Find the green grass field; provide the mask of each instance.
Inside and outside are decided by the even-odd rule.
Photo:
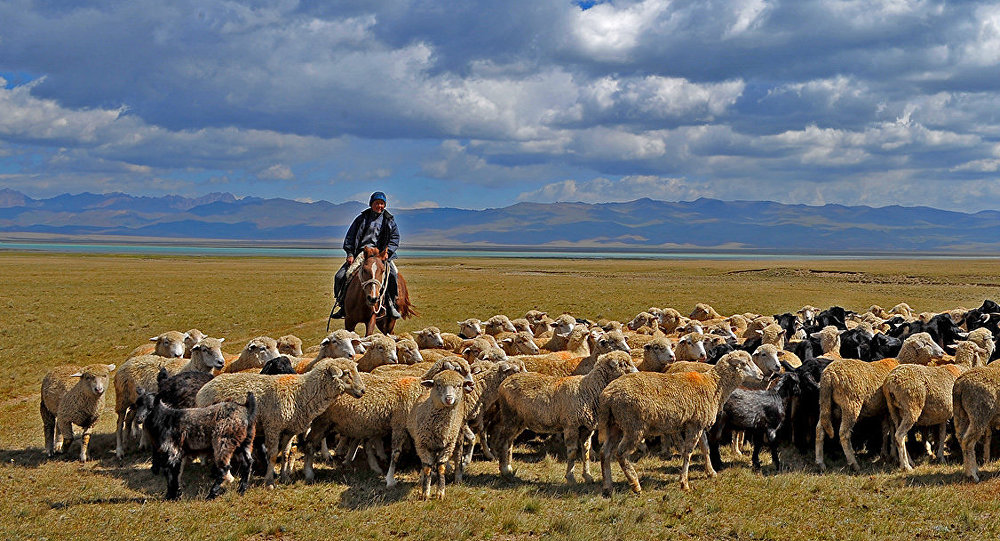
[[[81,256],[0,253],[0,463],[0,539],[246,539],[388,539],[527,539],[549,537],[584,539],[715,538],[750,539],[1000,539],[999,465],[987,464],[982,484],[964,482],[957,461],[941,466],[922,463],[908,476],[862,458],[862,474],[847,473],[839,460],[825,476],[814,473],[810,461],[785,448],[781,453],[788,471],[775,475],[764,452],[765,475],[751,473],[748,459],[722,454],[731,465],[716,479],[706,479],[700,454],[691,469],[692,491],[678,490],[679,459],[646,458],[637,465],[645,491],[640,497],[630,494],[616,465],[616,496],[604,500],[597,485],[566,486],[558,458],[524,446],[515,454],[518,480],[502,480],[494,463],[474,462],[464,486],[449,485],[444,502],[418,502],[415,467],[402,471],[400,486],[390,490],[361,464],[345,469],[320,463],[315,485],[297,481],[267,492],[257,477],[244,497],[230,492],[213,502],[204,501],[209,483],[199,464],[184,472],[181,502],[162,502],[165,481],[148,473],[148,457],[136,452],[120,463],[114,457],[114,417],[112,396],[91,441],[92,462],[82,465],[63,457],[45,459],[38,406],[40,381],[48,369],[59,364],[121,363],[130,350],[165,330],[199,328],[210,336],[225,337],[227,351],[235,353],[253,336],[294,333],[310,346],[323,338],[331,300],[332,277],[340,260]],[[686,313],[697,302],[708,302],[722,313],[751,311],[770,314],[796,309],[807,303],[822,307],[838,304],[858,310],[905,301],[918,311],[978,306],[984,298],[1000,299],[1000,261],[852,261],[792,262],[483,260],[401,260],[421,316],[396,326],[399,331],[434,325],[453,332],[459,319],[504,313],[517,318],[530,308],[623,320],[650,306],[672,306]]]

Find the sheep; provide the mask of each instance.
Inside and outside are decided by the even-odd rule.
[[[679,340],[674,351],[677,361],[698,361],[703,362],[707,359],[707,355],[704,345],[705,336],[700,333],[692,333],[684,336]]]
[[[706,374],[691,372],[673,374],[639,372],[622,376],[606,386],[600,396],[597,422],[602,449],[601,458],[604,497],[610,496],[612,488],[611,459],[616,457],[635,494],[642,493],[637,474],[629,459],[647,434],[662,434],[680,442],[683,461],[679,480],[683,490],[689,489],[688,470],[694,449],[701,442],[706,461],[706,472],[713,478],[716,474],[709,459],[710,452],[704,432],[715,422],[719,410],[732,392],[741,384],[762,381],[763,375],[745,351],[735,351],[726,355]]]
[[[493,316],[484,322],[483,323],[483,332],[495,336],[495,337],[502,332],[518,332],[511,321],[506,315],[499,314]]]
[[[680,325],[683,316],[674,308],[655,309],[647,310],[658,317],[658,326],[660,327],[661,331],[668,334],[674,332],[678,325]]]
[[[195,397],[201,388],[214,377],[211,373],[201,372],[185,372],[170,376],[165,368],[161,368],[157,377],[157,391],[156,396],[169,406],[175,408],[188,408],[195,407]]]
[[[882,389],[894,428],[894,439],[899,457],[900,467],[907,472],[914,468],[905,445],[907,433],[914,426],[938,426],[938,444],[937,457],[940,462],[944,463],[944,445],[946,437],[947,421],[953,417],[952,397],[955,380],[963,373],[976,366],[985,365],[986,351],[970,341],[963,341],[957,348],[954,364],[938,366],[925,366],[910,364],[902,364],[893,369],[886,377]]]
[[[860,471],[850,439],[857,419],[879,415],[885,411],[886,405],[882,386],[889,372],[900,364],[927,364],[931,358],[944,356],[944,351],[925,333],[917,333],[907,338],[897,358],[887,358],[869,363],[854,359],[838,359],[828,365],[822,374],[820,382],[820,418],[816,426],[815,461],[821,472],[825,471],[824,452],[824,433],[831,439],[834,435],[831,414],[832,406],[837,405],[841,412],[839,438],[848,463],[854,471]]]
[[[749,321],[747,328],[742,334],[742,338],[747,339],[757,338],[763,335],[763,330],[773,324],[777,324],[775,318],[770,316],[762,316]],[[783,328],[780,332],[780,334],[784,332]]]
[[[115,369],[115,364],[92,364],[83,367],[67,365],[57,367],[48,372],[42,381],[41,390],[40,412],[42,417],[47,457],[52,457],[55,452],[66,452],[74,440],[73,424],[82,427],[80,458],[80,462],[86,462],[91,430],[95,426],[104,407],[104,403],[111,372]],[[62,436],[61,444],[56,445],[58,435]]]
[[[315,353],[315,357],[307,360],[303,359],[298,360],[295,364],[296,372],[303,373],[310,369],[315,363],[325,358],[345,358],[352,359],[362,348],[362,343],[356,333],[342,329],[338,329],[330,334],[322,340],[318,347],[309,348],[311,353]]]
[[[993,339],[993,333],[987,327],[981,327],[968,332],[967,340],[971,341],[987,351],[987,359],[992,359],[995,352],[996,345]]]
[[[266,336],[259,336],[250,340],[243,349],[237,359],[226,365],[221,372],[226,373],[233,373],[251,369],[258,371],[262,368],[265,362],[280,355],[276,340]]]
[[[303,356],[302,344],[302,340],[294,335],[289,334],[282,336],[277,339],[277,349],[280,354],[287,355],[294,357],[299,357]]]
[[[473,390],[474,384],[455,371],[445,370],[419,383],[429,390],[413,407],[408,416],[406,428],[413,441],[415,449],[421,461],[421,474],[420,481],[422,486],[421,499],[429,499],[431,495],[432,471],[436,473],[438,481],[435,496],[439,499],[443,499],[445,494],[445,477],[446,465],[452,456],[456,445],[461,436],[465,413],[465,395]],[[397,455],[394,436],[393,456]]]
[[[991,431],[1000,423],[1000,363],[994,363],[987,366],[970,369],[955,380],[953,391],[954,426],[963,454],[964,473],[971,480],[979,482],[979,470],[976,454],[976,446],[985,436],[987,440],[984,446],[985,463],[988,459]]]
[[[412,332],[413,338],[419,348],[424,349],[445,348],[445,344],[439,328],[431,326],[421,330]]]
[[[626,325],[627,328],[632,331],[637,331],[643,328],[658,328],[658,318],[652,314],[644,311],[639,313],[630,321]]]
[[[833,326],[825,326],[821,331],[811,334],[812,337],[819,339],[822,352],[821,356],[833,360],[841,359],[840,352],[840,330]]]
[[[697,303],[694,309],[688,317],[691,319],[701,321],[705,321],[723,318],[725,316],[720,315],[716,310],[709,305],[704,303]]]
[[[177,331],[168,331],[149,339],[154,344],[144,344],[133,349],[126,358],[130,358],[142,355],[153,354],[163,357],[172,358],[183,357],[185,353],[185,335]]]
[[[665,337],[661,336],[652,340],[643,346],[643,360],[637,365],[637,369],[641,371],[660,372],[668,365],[676,361],[676,357],[669,340]]]
[[[399,364],[410,365],[423,362],[424,360],[416,342],[410,339],[401,339],[396,344],[396,348],[397,360]]]
[[[475,338],[483,333],[482,327],[482,323],[479,319],[473,318],[469,318],[465,320],[457,322],[459,328],[459,332],[458,336],[465,339]]]
[[[203,337],[198,343],[191,347],[191,359],[173,359],[150,355],[144,355],[127,360],[114,374],[114,385],[116,393],[116,403],[115,410],[118,416],[116,424],[116,456],[120,459],[124,456],[123,431],[127,421],[130,421],[134,414],[128,412],[138,397],[135,389],[140,386],[148,392],[154,393],[158,391],[156,380],[161,368],[165,368],[170,375],[191,371],[208,372],[222,368],[225,363],[221,348],[224,339],[218,338]],[[135,426],[131,432],[135,432]]]
[[[664,373],[674,373],[695,372],[704,373],[710,371],[714,365],[708,363],[688,361],[676,361],[668,365],[661,371]]]
[[[792,370],[790,366],[785,366],[786,371],[772,388],[765,390],[736,389],[725,403],[709,433],[710,455],[714,468],[721,469],[721,461],[718,450],[720,441],[725,432],[740,431],[750,432],[753,443],[752,466],[754,471],[760,470],[759,452],[764,443],[768,444],[775,470],[780,472],[781,466],[778,451],[778,434],[785,422],[792,398],[799,395],[799,374]]]
[[[554,322],[552,328],[552,337],[540,348],[545,350],[554,352],[566,349],[571,333],[577,325],[575,318],[567,314],[561,314]]]
[[[199,408],[215,403],[240,399],[248,392],[254,392],[258,402],[258,431],[263,433],[268,464],[264,482],[269,488],[274,486],[274,466],[280,453],[285,458],[281,474],[281,482],[289,481],[294,461],[290,455],[291,437],[304,432],[315,418],[325,411],[339,394],[346,392],[357,398],[362,397],[366,389],[358,373],[357,364],[353,361],[345,359],[322,359],[306,374],[274,376],[242,373],[234,374],[222,374],[206,384],[197,394],[196,403]]]
[[[524,354],[529,355],[537,355],[540,351],[531,334],[529,331],[520,331],[509,337],[500,340],[503,349],[507,354],[512,355]]]
[[[596,427],[596,414],[601,391],[611,382],[620,376],[637,371],[628,353],[616,351],[599,355],[593,369],[588,374],[568,377],[557,377],[531,373],[516,374],[509,377],[500,385],[499,402],[501,413],[497,439],[501,474],[511,476],[513,472],[511,465],[513,440],[525,429],[540,433],[562,433],[566,447],[567,465],[565,477],[568,483],[575,483],[574,471],[577,458],[581,457],[584,465],[583,476],[587,482],[592,482],[588,457],[590,452],[591,437]]]
[[[525,318],[518,318],[510,321],[516,330],[516,332],[527,332],[534,336],[534,332],[532,329],[531,323]]]
[[[166,499],[171,500],[179,498],[179,486],[183,460],[194,455],[201,455],[211,458],[214,482],[206,498],[213,499],[221,494],[225,483],[233,481],[231,460],[236,457],[237,470],[243,470],[238,490],[240,494],[245,493],[252,467],[251,450],[254,438],[257,409],[254,394],[249,391],[245,396],[245,405],[229,402],[199,408],[179,409],[172,408],[157,397],[139,388],[136,407],[137,417],[150,435],[153,445],[153,465],[158,469],[162,469],[167,479]]]
[[[753,355],[755,362],[766,373],[765,366],[771,367],[774,373],[780,371],[780,364],[783,362],[794,368],[801,366],[801,361],[792,353],[778,348],[772,344],[763,344],[755,350]],[[768,361],[758,360],[761,357],[768,357]]]
[[[913,311],[911,307],[905,302],[901,302],[889,310],[889,315],[897,314],[902,316],[908,319],[913,317]]]
[[[392,338],[382,335],[372,335],[370,345],[357,361],[358,370],[368,372],[377,367],[386,364],[397,364],[399,360],[396,343]],[[316,364],[327,358],[351,358],[349,357],[332,357],[333,352],[325,347],[317,356],[317,358],[296,369],[297,373],[305,373],[313,369]],[[332,345],[333,341],[328,344],[325,339],[323,344]]]
[[[543,374],[560,376],[577,375],[582,375],[591,371],[599,355],[613,351],[623,351],[627,353],[631,351],[623,335],[619,331],[605,332],[590,332],[588,341],[589,355],[568,357],[557,353],[541,356],[520,356],[512,357],[522,361],[528,371],[535,371]]]
[[[466,435],[469,444],[467,452],[464,457],[460,457],[456,471],[456,482],[460,482],[463,468],[471,462],[474,450],[475,434],[479,434],[482,450],[488,460],[494,460],[494,456],[488,444],[488,434],[485,428],[485,414],[496,402],[499,397],[500,386],[505,379],[513,374],[526,372],[523,364],[514,359],[491,362],[479,363],[489,365],[478,371],[473,370],[474,386],[473,390],[468,394],[465,418],[466,425],[471,429]],[[471,432],[472,438],[468,438]]]
[[[261,369],[260,374],[267,375],[293,374],[297,373],[288,356],[282,355],[281,356],[268,360]]]

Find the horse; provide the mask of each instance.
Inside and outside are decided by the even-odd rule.
[[[388,281],[387,255],[385,251],[379,252],[375,247],[364,247],[363,252],[364,260],[357,272],[349,277],[344,300],[345,329],[353,332],[359,322],[365,324],[365,336],[371,335],[377,327],[384,334],[391,334],[395,325],[395,319],[388,316],[384,303]],[[397,307],[403,319],[417,315],[409,300],[406,282],[401,273],[397,271],[397,286],[398,294],[396,300]]]

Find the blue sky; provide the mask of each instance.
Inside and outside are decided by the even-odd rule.
[[[596,2],[528,0],[446,3],[435,0],[91,2],[6,0],[0,12],[0,185],[37,197],[86,191],[199,196],[211,192],[337,202],[365,198],[376,188],[388,192],[391,207],[454,206],[466,208],[499,207],[522,201],[623,201],[645,196],[672,201],[706,197],[814,204],[923,205],[966,211],[1000,209],[1000,3],[903,0],[659,0]]]

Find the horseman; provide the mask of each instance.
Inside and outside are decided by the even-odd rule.
[[[335,275],[334,291],[339,309],[330,316],[335,319],[344,318],[344,298],[347,288],[347,272],[358,254],[367,246],[372,246],[387,254],[387,266],[390,273],[385,296],[387,315],[394,319],[399,319],[401,315],[396,306],[397,286],[397,271],[394,261],[399,241],[399,233],[393,217],[386,209],[387,201],[384,192],[377,191],[372,194],[369,202],[370,208],[364,210],[352,223],[345,237],[343,248],[347,254],[345,262]]]

